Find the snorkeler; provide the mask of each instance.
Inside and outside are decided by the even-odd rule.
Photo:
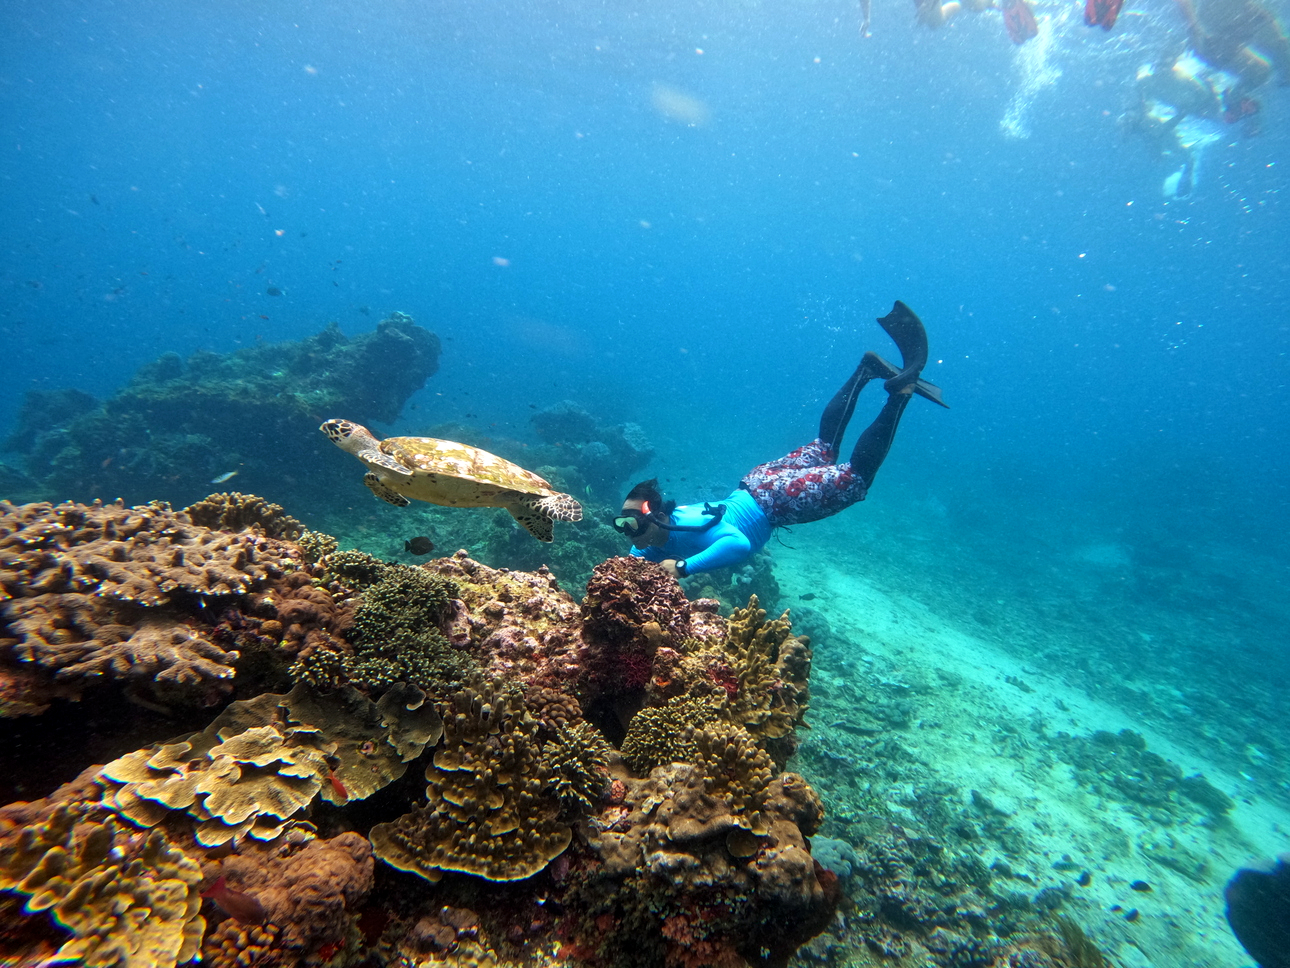
[[[1111,30],[1117,19],[1124,0],[1085,0],[1084,21],[1087,26],[1100,26],[1107,31]]]
[[[1135,82],[1135,103],[1120,116],[1119,123],[1125,132],[1142,136],[1157,156],[1173,170],[1164,180],[1163,192],[1166,197],[1183,198],[1191,195],[1196,183],[1197,162],[1202,148],[1216,139],[1215,135],[1197,122],[1218,122],[1223,116],[1222,88],[1205,66],[1193,57],[1185,56],[1172,61],[1165,59],[1153,65],[1144,65],[1138,70]]]
[[[1231,123],[1256,114],[1260,106],[1249,94],[1275,76],[1281,86],[1290,85],[1290,40],[1274,12],[1258,0],[1204,0],[1198,5],[1192,0],[1176,0],[1188,25],[1192,46],[1198,56],[1215,69],[1225,71],[1237,77],[1237,83],[1224,94],[1224,119]]]
[[[675,578],[739,563],[764,546],[776,527],[814,521],[831,516],[864,499],[892,443],[900,418],[914,393],[945,407],[939,388],[919,378],[928,357],[927,337],[920,319],[899,300],[887,316],[877,320],[902,351],[901,369],[868,351],[859,366],[823,410],[817,439],[780,459],[753,468],[730,496],[718,504],[676,506],[674,501],[664,501],[656,479],[637,484],[627,496],[612,526],[632,540],[632,554],[658,563]],[[846,463],[836,463],[839,446],[861,390],[871,379],[883,379],[889,397],[873,422],[863,431]]]
[[[930,29],[937,29],[965,10],[976,14],[989,9],[998,9],[1002,12],[1006,30],[1013,43],[1020,44],[1038,35],[1038,24],[1028,0],[1002,0],[998,4],[993,0],[915,0],[916,20]]]

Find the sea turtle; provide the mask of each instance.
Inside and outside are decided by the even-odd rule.
[[[582,519],[582,506],[570,495],[554,491],[544,478],[489,452],[457,442],[427,437],[394,437],[379,441],[367,428],[347,420],[332,419],[323,423],[319,429],[342,449],[356,456],[369,470],[362,481],[378,497],[394,506],[407,507],[410,498],[446,507],[503,507],[532,535],[545,543],[553,540],[553,520],[575,522]]]

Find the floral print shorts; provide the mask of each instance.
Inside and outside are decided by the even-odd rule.
[[[780,459],[754,467],[740,482],[740,487],[748,491],[775,527],[811,522],[831,516],[864,499],[869,485],[857,474],[853,473],[850,462],[834,464],[835,453],[819,438]]]

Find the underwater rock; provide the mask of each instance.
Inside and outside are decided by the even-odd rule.
[[[337,486],[314,472],[321,451],[315,439],[319,417],[342,412],[359,421],[395,421],[405,401],[438,370],[439,339],[404,314],[394,313],[371,332],[349,339],[334,325],[303,341],[258,345],[224,355],[200,351],[185,361],[172,352],[141,368],[127,385],[109,399],[90,408],[84,393],[30,393],[9,444],[24,453],[27,473],[51,494],[134,502],[159,498],[187,505],[207,493],[211,480],[237,469],[244,486],[257,492],[327,506],[336,503]]]
[[[618,492],[631,474],[645,467],[654,456],[654,448],[641,427],[633,422],[610,426],[603,425],[578,404],[565,400],[541,410],[530,418],[536,434],[545,443],[561,449],[563,461],[571,459],[578,472],[595,493],[607,502],[615,503],[622,497]]]
[[[1199,775],[1185,777],[1180,766],[1147,749],[1145,738],[1133,730],[1125,729],[1115,733],[1099,730],[1088,736],[1076,736],[1060,731],[1053,740],[1058,756],[1073,766],[1077,781],[1100,795],[1123,803],[1140,816],[1159,824],[1185,823],[1201,813],[1210,823],[1221,823],[1235,805],[1234,801]]]

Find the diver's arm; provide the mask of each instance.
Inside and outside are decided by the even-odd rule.
[[[751,543],[739,530],[730,527],[706,548],[700,552],[685,558],[687,575],[722,567],[736,565],[749,557],[752,551]]]

